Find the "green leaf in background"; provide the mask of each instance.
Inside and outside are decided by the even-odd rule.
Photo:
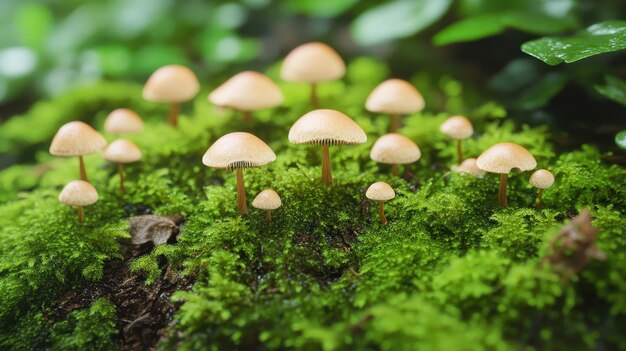
[[[369,45],[381,43],[389,40],[411,36],[426,28],[435,22],[446,13],[451,4],[452,0],[396,0],[391,2],[376,6],[366,11],[356,18],[351,27],[351,33],[357,43],[361,45]]]
[[[434,36],[433,40],[434,44],[440,46],[458,42],[462,42],[471,41],[499,34],[505,29],[497,15],[491,14],[486,14],[467,18],[457,22],[445,28]]]
[[[560,38],[543,38],[524,43],[522,46],[522,51],[543,61],[550,65],[556,65],[563,62],[570,63],[595,55],[615,51],[626,49],[626,21],[618,20],[599,23],[594,25],[572,36]]]
[[[554,72],[548,74],[540,80],[528,88],[521,96],[518,101],[519,108],[526,110],[530,110],[539,108],[545,105],[556,95],[563,89],[567,82],[567,77],[560,73]]]
[[[39,50],[43,48],[44,42],[53,24],[53,16],[49,9],[42,5],[33,3],[31,4],[27,4],[19,8],[14,19],[14,24],[21,41],[23,45]]]
[[[616,135],[615,140],[616,144],[621,148],[625,150],[626,150],[626,130],[623,130]]]
[[[323,0],[305,1],[299,0],[297,1],[289,1],[285,3],[286,7],[293,12],[305,14],[313,16],[328,17],[333,17],[341,14],[348,10],[358,3],[358,0]]]
[[[597,92],[608,98],[625,106],[626,106],[626,81],[622,80],[619,78],[612,76],[605,76],[606,85],[595,85],[594,87]]]

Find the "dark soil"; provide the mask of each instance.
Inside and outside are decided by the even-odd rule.
[[[148,252],[153,248],[152,243],[139,246],[131,245],[130,240],[122,243],[122,249],[123,259],[108,262],[105,266],[103,279],[97,282],[92,282],[80,288],[69,291],[60,296],[51,316],[53,320],[62,320],[69,313],[74,310],[86,308],[97,298],[104,297],[116,306],[117,312],[117,325],[119,332],[117,339],[117,343],[120,350],[152,350],[165,333],[168,326],[172,323],[174,314],[181,304],[171,301],[171,296],[178,290],[190,290],[193,284],[192,279],[173,272],[164,258],[160,265],[163,275],[151,285],[146,285],[144,275],[130,272],[130,262],[137,257]],[[180,226],[184,220],[179,216],[169,216]],[[169,242],[175,242],[178,231],[177,227]]]

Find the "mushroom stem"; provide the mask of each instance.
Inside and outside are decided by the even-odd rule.
[[[392,133],[396,133],[400,126],[400,115],[398,114],[392,114],[391,117],[390,132]]]
[[[397,176],[398,174],[398,166],[397,164],[393,164],[391,165],[392,175]]]
[[[388,221],[385,215],[384,210],[384,201],[380,201],[379,204],[379,209],[380,219],[383,225],[384,223],[384,225],[388,224]]]
[[[310,103],[312,107],[317,107],[319,104],[319,100],[317,92],[317,85],[314,83],[311,84],[310,97]]]
[[[542,207],[542,197],[544,190],[545,189],[539,189],[536,201],[536,205],[535,205],[538,209]]]
[[[78,206],[78,217],[79,223],[83,223],[84,219],[84,211],[83,206]]]
[[[81,180],[88,181],[88,180],[84,163],[83,157],[84,156],[80,155],[77,157],[79,158],[79,162],[80,174]]]
[[[120,178],[120,193],[122,193],[122,195],[125,191],[124,184],[124,171],[123,164],[118,162],[118,171]]]
[[[177,127],[178,121],[178,116],[180,112],[180,104],[178,103],[171,103],[170,106],[170,111],[167,118],[167,122],[173,127]]]
[[[237,194],[238,208],[241,215],[247,215],[248,211],[246,201],[245,184],[244,186],[243,172],[241,168],[236,169],[237,187]]]
[[[507,207],[507,195],[506,190],[507,186],[508,174],[504,173],[500,175],[500,182],[498,198],[498,203],[500,207]]]
[[[325,185],[330,186],[332,185],[332,175],[330,161],[329,146],[328,144],[324,144],[323,146],[322,144],[322,178],[325,184]]]
[[[242,118],[244,123],[251,123],[252,119],[252,111],[242,111]]]
[[[458,139],[457,142],[457,149],[458,163],[461,164],[464,160],[462,149],[462,143],[461,139]]]
[[[267,223],[270,223],[271,221],[271,211],[272,210],[268,209],[266,211],[266,219]]]

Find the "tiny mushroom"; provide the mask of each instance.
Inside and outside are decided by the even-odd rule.
[[[142,156],[140,149],[131,141],[124,139],[117,139],[107,146],[102,157],[108,161],[117,163],[117,166],[120,178],[120,193],[124,193],[124,171],[123,164],[136,162],[140,160]]]
[[[281,197],[272,189],[265,189],[256,196],[251,205],[256,208],[261,209],[266,211],[266,221],[269,223],[271,220],[271,210],[274,210],[282,206]]]
[[[79,223],[82,223],[84,219],[84,213],[83,206],[93,205],[98,199],[98,194],[95,188],[91,184],[86,181],[80,180],[74,180],[67,184],[62,190],[58,198],[60,202],[64,204],[78,207],[78,213]]]
[[[537,163],[532,154],[525,148],[517,144],[505,142],[496,144],[485,151],[478,157],[476,164],[480,169],[487,172],[500,174],[500,184],[498,198],[498,203],[500,207],[507,207],[507,198],[506,191],[508,175],[511,170],[516,169],[520,171],[526,171],[534,169]]]
[[[532,174],[529,180],[530,184],[535,187],[539,189],[536,202],[536,208],[542,208],[542,197],[544,190],[552,186],[555,180],[554,175],[549,171],[545,169],[539,169]]]
[[[149,101],[161,103],[170,103],[170,112],[167,119],[169,124],[175,127],[178,122],[178,116],[180,112],[180,104],[194,98],[200,89],[200,85],[197,78],[193,72],[185,66],[177,65],[168,65],[160,68],[153,73],[145,84],[143,90],[143,98]]]
[[[346,71],[346,67],[343,60],[336,51],[326,44],[319,42],[311,42],[299,46],[292,50],[285,58],[281,66],[280,77],[286,81],[307,83],[311,84],[311,89],[310,102],[313,107],[318,106],[318,98],[316,89],[317,83],[334,80],[337,80],[343,77]]]
[[[244,121],[249,122],[253,111],[261,109],[272,108],[281,104],[284,98],[281,90],[273,81],[263,74],[253,71],[245,71],[235,75],[232,77],[209,94],[208,98],[210,102],[217,106],[224,107],[230,107],[236,110],[242,111]]]
[[[366,109],[371,112],[378,113],[390,114],[392,118],[390,129],[392,133],[397,131],[400,126],[400,116],[421,111],[425,105],[424,99],[417,89],[407,81],[400,79],[388,79],[377,86],[369,95],[365,104]]]
[[[85,155],[96,153],[106,146],[106,141],[103,136],[86,123],[79,121],[73,121],[64,125],[58,130],[53,139],[50,146],[49,151],[52,155],[68,157],[71,156],[79,156],[80,179],[87,181],[88,180],[84,164],[83,157]]]
[[[395,133],[389,133],[379,138],[374,144],[370,153],[370,158],[377,162],[392,165],[392,175],[397,176],[398,174],[398,164],[407,164],[415,162],[420,159],[421,155],[419,147],[410,139],[402,135]]]
[[[274,161],[276,156],[269,146],[257,137],[249,133],[243,132],[232,132],[221,137],[211,145],[204,155],[202,159],[203,164],[209,167],[231,170],[236,170],[237,190],[237,197],[238,209],[243,216],[248,213],[246,199],[245,188],[242,169],[254,167],[259,167]]]
[[[454,116],[447,119],[442,123],[440,127],[440,131],[445,134],[449,137],[457,140],[457,153],[459,165],[464,160],[461,143],[463,139],[469,138],[474,132],[473,127],[470,121],[466,117],[462,116]]]
[[[379,209],[380,219],[382,223],[386,225],[388,222],[384,212],[384,202],[392,199],[395,197],[395,193],[392,187],[388,184],[384,182],[377,182],[370,185],[366,192],[366,197],[371,200],[378,201],[379,203]]]
[[[291,143],[298,144],[310,144],[322,146],[322,179],[327,186],[332,185],[332,177],[330,159],[329,146],[334,145],[352,145],[365,143],[367,140],[367,136],[362,128],[348,116],[338,111],[327,109],[321,109],[308,112],[297,120],[292,126],[289,132],[288,138]]]
[[[141,132],[144,128],[144,124],[141,118],[132,110],[125,108],[119,108],[112,111],[107,117],[104,124],[104,129],[107,133],[114,134],[133,134]]]
[[[453,165],[451,168],[454,172],[468,174],[478,178],[482,178],[486,172],[479,168],[476,164],[477,158],[468,158],[463,161],[460,165]]]

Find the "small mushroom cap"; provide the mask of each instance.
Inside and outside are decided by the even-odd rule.
[[[351,145],[363,143],[367,141],[367,137],[363,129],[354,121],[346,115],[338,111],[327,109],[319,109],[308,112],[297,120],[290,129],[288,137],[289,141],[295,144],[338,145]]]
[[[269,146],[256,136],[246,132],[232,132],[221,137],[211,145],[204,155],[202,161],[204,165],[215,168],[232,169],[240,168],[259,167],[275,160],[276,156]]]
[[[144,127],[144,124],[141,118],[132,110],[125,108],[119,108],[112,111],[107,117],[104,124],[104,128],[107,133],[114,134],[134,134],[142,131]]]
[[[89,183],[85,181],[81,180],[74,180],[67,184],[62,190],[58,198],[61,203],[74,206],[85,206],[93,204],[98,201],[98,194],[95,188]]]
[[[392,187],[388,184],[384,182],[375,182],[369,186],[366,192],[366,198],[377,201],[386,201],[395,198],[395,192]]]
[[[422,156],[419,147],[410,139],[402,135],[395,133],[390,133],[382,136],[375,142],[371,150],[370,155],[371,159],[379,163],[392,164],[406,164],[416,162]]]
[[[424,99],[415,87],[405,80],[397,79],[390,79],[381,83],[371,92],[366,101],[365,107],[369,112],[396,114],[408,114],[421,111],[425,105]]]
[[[273,81],[263,74],[252,71],[245,71],[235,75],[228,80],[209,94],[208,98],[210,102],[218,106],[224,106],[243,111],[251,111],[278,106],[283,102],[283,95],[281,90]]]
[[[193,72],[185,66],[177,65],[168,65],[160,68],[153,73],[145,84],[143,91],[143,98],[150,101],[165,103],[179,103],[191,100],[196,96],[200,88],[198,80]]]
[[[124,139],[117,139],[107,146],[103,154],[104,159],[111,162],[124,163],[130,163],[135,162],[140,160],[142,156],[140,149],[132,142],[128,140]]]
[[[265,189],[256,196],[252,203],[252,206],[259,209],[270,210],[274,210],[282,206],[281,197],[272,189]]]
[[[484,176],[485,172],[479,168],[476,163],[477,159],[475,158],[468,158],[463,161],[459,166],[455,165],[450,168],[455,172],[468,174],[479,178]]]
[[[466,117],[462,116],[454,116],[447,119],[442,123],[440,127],[440,131],[445,134],[450,138],[459,140],[468,138],[474,133],[473,127],[470,121]]]
[[[94,153],[99,151],[106,146],[106,141],[103,136],[90,126],[83,122],[79,121],[72,121],[62,126],[55,135],[50,146],[49,151],[52,155],[59,156],[80,156]]]
[[[505,142],[496,144],[485,151],[479,156],[476,162],[477,166],[484,171],[494,173],[507,174],[513,169],[518,169],[521,171],[526,171],[534,169],[536,167],[537,163],[532,154],[525,148],[517,144]]]
[[[319,42],[311,42],[299,46],[292,50],[285,58],[281,66],[280,74],[282,79],[288,81],[314,83],[339,79],[344,76],[346,69],[345,63],[336,51],[326,44]]]
[[[530,184],[535,187],[541,189],[546,189],[552,186],[555,180],[554,175],[549,171],[545,169],[539,169],[532,174],[529,180]]]

